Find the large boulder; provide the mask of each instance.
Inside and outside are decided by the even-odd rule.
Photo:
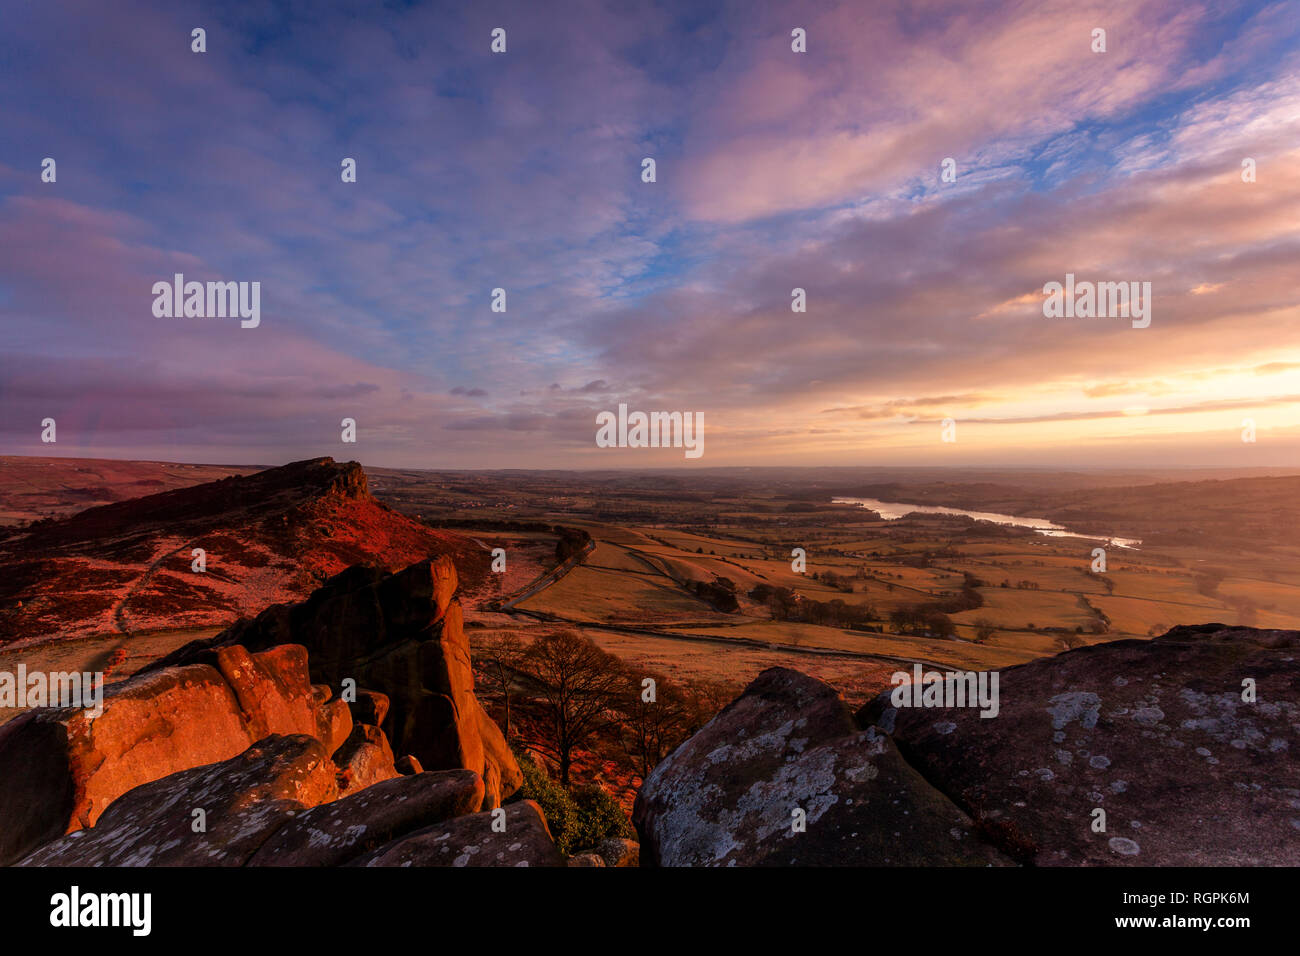
[[[894,708],[886,694],[869,704],[861,716],[889,730],[902,751],[924,776],[983,824],[987,833],[1020,859],[1039,865],[1223,866],[1300,864],[1300,632],[1212,626],[1178,627],[1150,641],[1126,640],[1077,649],[1000,672],[1000,713],[990,720],[969,709]],[[1093,828],[1104,810],[1105,832]]]
[[[485,780],[484,808],[494,808],[516,791],[523,781],[518,766],[496,727],[475,699],[469,644],[464,632],[461,606],[455,595],[459,580],[451,560],[445,557],[416,563],[395,574],[356,565],[330,579],[301,604],[273,606],[255,618],[242,620],[212,639],[190,644],[159,662],[161,666],[193,663],[215,648],[235,644],[257,649],[288,643],[302,644],[308,649],[312,679],[341,691],[347,679],[357,688],[373,688],[388,699],[381,725],[396,753],[413,755],[426,770],[469,769]],[[383,711],[383,704],[376,700],[359,705],[367,711]]]
[[[43,846],[19,864],[31,866],[336,866],[383,846],[404,835],[477,810],[483,799],[483,784],[477,774],[461,770],[398,777],[378,783],[351,796],[340,798],[334,782],[334,768],[317,739],[300,736],[269,737],[230,760],[177,773],[134,789],[112,803],[93,828],[76,831]]]
[[[355,724],[349,738],[332,757],[339,770],[338,778],[341,795],[350,795],[370,787],[380,782],[399,776],[393,753],[384,733],[377,727],[365,724]]]
[[[318,739],[328,756],[344,743],[352,728],[347,705],[332,697],[327,687],[311,685],[304,647],[281,646],[250,654],[243,646],[231,645],[207,651],[187,665],[154,670],[105,688],[102,713],[95,717],[81,709],[31,710],[0,728],[0,863],[12,862],[48,840],[94,824],[106,807],[127,791],[179,771],[236,757],[265,736],[304,734]]]
[[[1013,861],[1037,865],[1297,865],[1300,856],[1300,632],[1209,625],[1176,628],[1152,641],[1120,641],[1077,649],[1000,672],[995,716],[982,706],[896,706],[886,691],[858,712],[858,730],[846,732],[843,708],[828,687],[793,672],[767,671],[719,716],[654,770],[640,792],[634,812],[647,862],[672,865],[854,863],[938,864]],[[807,831],[797,835],[786,816],[796,806],[806,814]]]
[[[534,801],[522,800],[498,809],[460,817],[409,834],[351,862],[350,866],[382,867],[433,866],[512,866],[516,867],[565,866],[565,861],[554,844],[543,813]]]
[[[871,728],[859,732],[846,705],[831,686],[793,670],[774,667],[763,672],[740,697],[654,769],[637,795],[633,818],[641,837],[642,863],[668,866],[909,865],[990,865],[1010,862],[978,838],[970,819],[909,766],[886,735]]]
[[[273,833],[247,863],[253,866],[335,866],[386,844],[401,835],[455,817],[475,812],[483,801],[483,780],[472,771],[454,770],[403,776],[377,783],[352,796],[300,812]]]
[[[334,767],[321,743],[312,736],[271,736],[229,760],[187,770],[134,788],[111,803],[94,827],[75,831],[45,845],[22,861],[22,866],[241,866],[296,812],[337,798]]]

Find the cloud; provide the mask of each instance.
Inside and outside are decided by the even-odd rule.
[[[559,17],[532,3],[501,8],[390,5],[362,19],[286,6],[213,9],[207,55],[189,53],[190,12],[162,4],[25,4],[7,21],[0,58],[25,66],[0,92],[0,322],[0,437],[21,448],[47,413],[86,452],[235,461],[332,452],[341,416],[356,417],[368,462],[447,467],[563,464],[592,451],[593,413],[616,404],[705,412],[711,460],[835,462],[850,454],[919,454],[907,422],[957,414],[1006,423],[1106,420],[1110,397],[1176,410],[1289,395],[1300,360],[1295,262],[1300,251],[1300,28],[1285,4],[999,2],[974,8],[895,2],[817,7],[728,3],[708,13],[682,2],[642,7],[583,0]],[[154,319],[149,288],[179,270],[194,278],[261,281],[263,327]],[[1041,287],[1065,275],[1152,282],[1156,310],[1149,330],[1107,320],[1045,320]],[[508,12],[510,54],[492,57],[485,38]],[[41,184],[33,156],[57,156],[59,182]],[[809,53],[789,51],[793,18],[808,29]],[[1108,53],[1089,52],[1092,26],[1106,23]],[[659,159],[659,182],[640,182],[640,159]],[[958,183],[939,182],[939,162],[956,158]],[[357,183],[340,182],[342,157],[358,160]],[[508,312],[489,309],[496,287],[508,290]],[[793,288],[806,290],[807,312],[790,311]],[[1257,160],[1257,181],[1242,182],[1242,158]]]
[[[1137,415],[1147,416],[1195,414],[1236,409],[1289,405],[1300,403],[1300,394],[1251,398],[1211,400],[1184,406],[1151,408],[1144,406],[1131,406],[1121,409],[1053,413],[1044,415],[1013,418],[963,418],[959,420],[964,424],[1013,425],[1049,422],[1082,421],[1119,418]],[[912,424],[939,424],[937,419],[928,421],[917,421]]]
[[[956,406],[964,407],[987,404],[992,401],[997,400],[995,396],[978,393],[963,394],[914,399],[898,399],[878,405],[830,408],[824,410],[824,414],[848,414],[858,419],[871,420],[891,419],[927,413],[935,409]]]

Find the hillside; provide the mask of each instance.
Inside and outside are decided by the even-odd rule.
[[[301,599],[328,577],[355,563],[390,569],[404,566],[435,553],[451,555],[472,579],[486,570],[481,548],[457,534],[430,530],[372,498],[362,466],[320,458],[92,508],[62,519],[39,523],[0,540],[0,643],[114,633],[124,636],[151,630],[219,626],[278,602]],[[194,571],[195,549],[203,549],[207,570]]]

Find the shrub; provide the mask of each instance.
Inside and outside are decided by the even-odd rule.
[[[523,783],[515,798],[534,800],[541,806],[557,848],[565,856],[592,846],[608,837],[632,837],[632,829],[622,807],[598,785],[588,785],[568,792],[526,756],[515,753],[523,778]]]
[[[633,831],[624,810],[611,795],[598,785],[592,784],[575,789],[571,795],[576,810],[569,833],[572,849],[576,850],[594,846],[602,840],[611,837],[633,838]]]

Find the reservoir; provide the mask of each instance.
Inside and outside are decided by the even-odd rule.
[[[966,516],[974,520],[1023,528],[1051,537],[1075,537],[1104,542],[1117,547],[1135,549],[1142,543],[1140,539],[1079,534],[1043,518],[1024,517],[990,512],[974,511],[943,506],[922,505],[883,501],[871,498],[833,497],[831,503],[854,504],[878,513],[886,520],[895,520],[911,513],[957,515]]]

